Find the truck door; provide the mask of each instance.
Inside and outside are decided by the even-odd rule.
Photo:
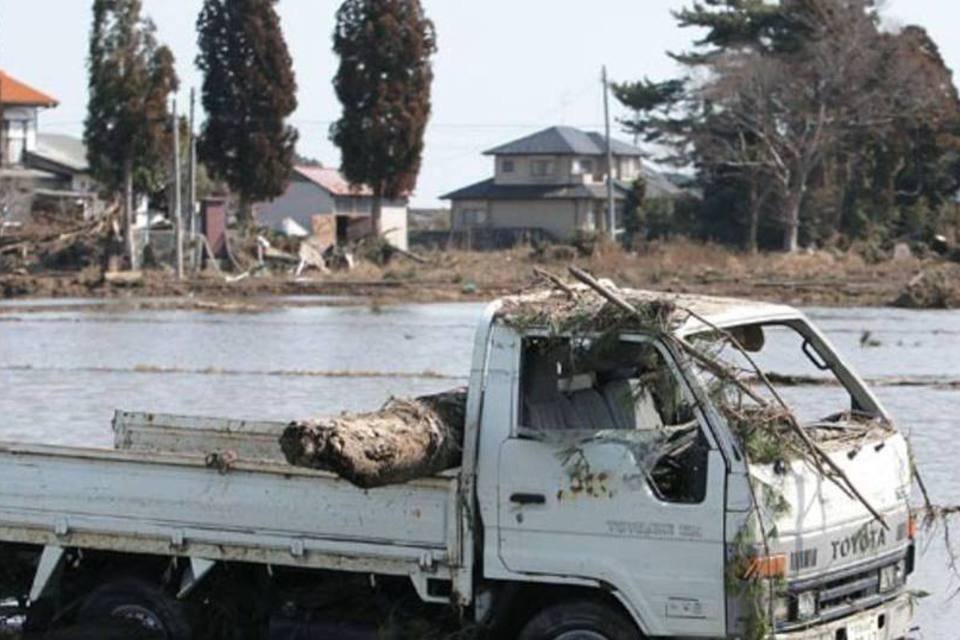
[[[724,462],[670,354],[652,339],[572,340],[528,338],[522,341],[512,434],[500,445],[498,468],[499,559],[510,572],[592,580],[613,586],[635,611],[649,635],[720,636],[725,634],[724,577]]]

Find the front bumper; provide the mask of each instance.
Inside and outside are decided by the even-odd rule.
[[[775,640],[836,640],[841,637],[850,640],[898,640],[907,637],[914,614],[914,605],[912,596],[906,593],[886,603],[847,617],[801,630],[776,634]]]

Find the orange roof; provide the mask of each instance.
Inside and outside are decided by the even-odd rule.
[[[58,105],[57,100],[17,80],[0,70],[0,103],[7,105],[38,106],[52,108]]]

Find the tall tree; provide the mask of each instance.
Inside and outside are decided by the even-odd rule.
[[[136,266],[133,213],[135,192],[150,192],[163,181],[170,138],[167,128],[168,116],[167,98],[178,86],[172,51],[158,42],[153,22],[141,16],[141,0],[93,0],[93,22],[89,45],[89,98],[84,137],[92,173],[111,193],[123,193],[126,249],[131,268]]]
[[[291,59],[276,9],[277,0],[205,0],[198,22],[199,44],[198,66],[204,74],[201,101],[208,115],[200,137],[199,155],[214,179],[223,180],[240,198],[240,221],[245,225],[252,223],[252,203],[275,198],[284,192],[292,170],[294,150],[298,134],[285,120],[297,109],[296,84]]]
[[[343,116],[331,127],[331,139],[342,151],[342,169],[347,179],[354,185],[368,184],[374,193],[372,220],[375,233],[382,233],[381,216],[382,200],[400,197],[415,187],[422,159],[424,132],[431,112],[432,55],[436,50],[434,25],[426,16],[418,0],[346,0],[338,11],[333,50],[340,56],[340,66],[334,81],[335,90],[343,106]]]
[[[702,180],[721,181],[722,189],[703,183],[705,194],[729,194],[729,185],[741,185],[740,206],[748,209],[749,246],[756,246],[761,211],[767,211],[781,229],[783,249],[795,251],[804,228],[813,240],[819,234],[836,235],[842,216],[819,211],[803,213],[815,190],[817,209],[842,184],[871,173],[884,176],[889,185],[880,192],[891,193],[893,181],[907,179],[906,168],[919,166],[914,159],[924,131],[941,131],[954,102],[944,83],[944,67],[931,56],[917,55],[916,50],[930,50],[929,42],[915,35],[893,36],[882,32],[873,0],[791,0],[773,4],[757,0],[706,0],[676,14],[682,25],[708,28],[707,35],[696,43],[695,52],[675,56],[691,71],[687,89],[680,97],[667,91],[669,84],[625,85],[617,97],[635,112],[627,127],[670,143],[676,160],[697,166]],[[937,149],[930,160],[944,157]]]

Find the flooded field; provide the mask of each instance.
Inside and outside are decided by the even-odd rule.
[[[256,314],[228,314],[191,311],[131,311],[109,304],[92,307],[60,301],[55,308],[27,313],[18,307],[0,305],[0,439],[75,445],[111,446],[110,420],[115,409],[283,420],[378,405],[390,395],[408,395],[441,390],[466,383],[474,326],[482,306],[473,304],[404,306],[373,311],[366,307],[294,306]],[[876,393],[909,435],[935,501],[946,504],[960,503],[960,438],[960,313],[899,311],[886,309],[814,309],[809,312],[866,379],[877,380]],[[949,567],[940,532],[924,539],[920,567],[912,587],[932,593],[921,603],[918,637],[930,640],[957,637],[955,620],[960,619],[960,598],[951,598],[960,585]],[[792,373],[790,354],[784,354],[779,372]],[[804,393],[829,394],[829,389],[807,388]]]

